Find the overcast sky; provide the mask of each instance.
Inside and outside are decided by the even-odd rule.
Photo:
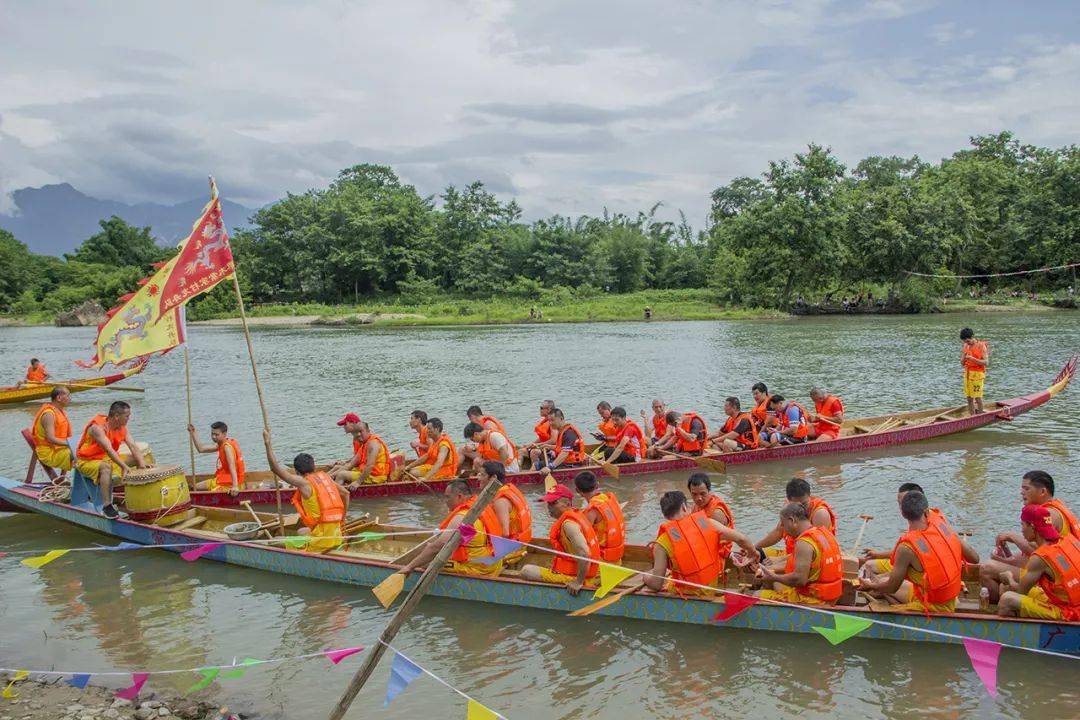
[[[739,175],[758,175],[770,159],[786,158],[812,141],[829,145],[849,164],[868,154],[916,154],[933,161],[962,147],[970,135],[1013,129],[1023,141],[1054,146],[1077,142],[1080,126],[1080,13],[1075,2],[880,0],[873,2],[676,2],[666,1],[393,2],[65,2],[0,0],[0,197],[16,188],[66,181],[89,194],[116,200],[178,202],[204,193],[206,173],[214,172],[225,196],[255,206],[329,182],[341,168],[363,162],[388,163],[426,195],[478,179],[503,198],[517,197],[527,217],[644,209],[658,201],[702,224],[711,190]]]

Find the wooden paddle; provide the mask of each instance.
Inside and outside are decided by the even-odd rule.
[[[72,382],[65,382],[61,381],[53,382],[43,382],[29,381],[24,384],[30,386],[63,386],[72,388],[91,389],[100,389],[112,391],[124,391],[144,393],[146,389],[122,386],[102,385],[95,385]]]
[[[604,598],[572,612],[567,615],[571,617],[577,617],[586,616],[594,613],[599,610],[612,605],[626,595],[634,593],[644,587],[645,583],[642,581],[609,594]]]
[[[393,603],[403,589],[405,581],[405,575],[398,572],[394,572],[383,581],[374,587],[372,591],[384,609],[388,609]]]
[[[694,456],[671,452],[664,453],[669,454],[682,459],[693,461],[697,466],[714,473],[721,474],[726,474],[726,463],[722,460],[700,456]]]
[[[873,516],[864,514],[859,516],[863,520],[863,524],[860,529],[853,547],[852,554],[853,555],[857,556],[859,547],[865,530],[870,520],[872,520]]]

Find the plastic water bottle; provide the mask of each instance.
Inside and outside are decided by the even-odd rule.
[[[990,606],[990,590],[986,587],[982,587],[979,594],[980,600],[980,610],[984,611],[988,611]]]

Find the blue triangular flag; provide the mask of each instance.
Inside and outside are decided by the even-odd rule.
[[[495,555],[488,557],[474,558],[474,561],[486,565],[492,565],[506,556],[522,547],[521,543],[510,539],[492,535],[490,537]]]
[[[388,706],[392,700],[398,696],[405,688],[423,672],[420,668],[399,654],[395,654],[392,664],[384,703],[384,707]]]
[[[75,687],[81,689],[85,689],[92,674],[73,674],[67,683]]]

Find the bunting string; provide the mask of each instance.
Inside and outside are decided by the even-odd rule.
[[[1080,267],[1080,263],[1072,263],[1063,265],[1046,267],[1030,270],[1024,270],[1000,273],[980,274],[937,274],[923,273],[904,270],[904,274],[911,276],[935,278],[958,279],[968,279],[1000,277],[1024,275],[1041,273],[1070,268]]]

